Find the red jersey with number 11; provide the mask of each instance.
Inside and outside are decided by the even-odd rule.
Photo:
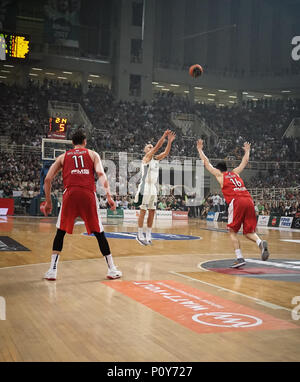
[[[91,190],[93,192],[97,191],[96,190],[94,174],[94,164],[89,154],[88,149],[82,148],[68,150],[65,154],[62,173],[63,175],[63,179],[64,189],[71,187],[80,187]]]
[[[231,204],[229,203],[233,200],[231,199],[236,199],[244,197],[251,198],[250,194],[247,190],[241,177],[237,174],[233,172],[224,172],[223,175],[223,183],[222,192],[227,204]]]

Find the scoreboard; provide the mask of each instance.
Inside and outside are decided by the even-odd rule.
[[[67,118],[55,117],[50,117],[49,119],[49,123],[48,138],[61,139],[65,139],[66,137],[68,120]]]
[[[14,33],[0,32],[0,60],[27,60],[30,50],[30,43],[29,36],[24,34]]]

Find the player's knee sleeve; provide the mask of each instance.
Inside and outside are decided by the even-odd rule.
[[[57,232],[53,242],[53,251],[61,251],[63,247],[63,243],[64,237],[66,233],[67,232],[59,229],[57,229]]]
[[[101,252],[103,256],[111,255],[110,254],[110,248],[104,232],[94,232],[94,234],[97,239],[99,246]]]

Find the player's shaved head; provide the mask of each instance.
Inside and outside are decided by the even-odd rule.
[[[71,139],[74,145],[79,145],[83,144],[85,139],[86,139],[86,135],[85,132],[81,129],[77,129],[73,134]]]
[[[146,153],[150,151],[153,147],[153,145],[151,144],[147,144],[144,148],[144,152]]]

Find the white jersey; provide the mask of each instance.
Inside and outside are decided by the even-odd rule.
[[[152,159],[147,163],[143,163],[142,161],[141,172],[141,181],[138,188],[138,192],[142,194],[157,194],[157,186],[159,174],[159,161],[154,159]]]

